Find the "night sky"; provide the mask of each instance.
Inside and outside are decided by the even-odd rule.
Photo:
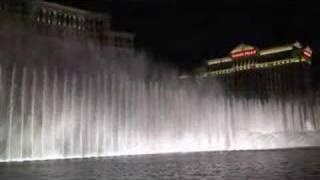
[[[71,0],[67,1],[51,0],[63,4],[99,12],[109,12],[112,16],[113,29],[132,32],[136,34],[136,46],[152,52],[159,57],[165,57],[164,59],[182,68],[190,69],[200,64],[205,59],[224,56],[233,48],[241,42],[253,45],[261,48],[295,42],[296,40],[300,41],[303,45],[310,45],[314,52],[314,64],[318,64],[317,59],[319,53],[320,47],[319,37],[320,33],[320,13],[319,8],[315,3],[311,3],[307,1],[281,1],[277,0],[261,1],[244,1],[237,0],[195,1],[155,0]]]

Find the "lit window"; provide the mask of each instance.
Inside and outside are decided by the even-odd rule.
[[[77,18],[74,14],[73,16],[73,28],[76,28],[77,26]]]
[[[60,13],[57,15],[57,24],[60,25],[61,25],[61,17],[62,17]]]
[[[44,22],[44,18],[45,14],[44,15],[45,10],[43,9],[41,9],[39,13],[39,22],[42,21],[40,22]]]
[[[47,20],[48,24],[51,24],[52,19],[52,15],[53,15],[51,11],[50,13],[49,11]]]
[[[68,26],[72,27],[73,21],[72,16],[70,15],[68,15]]]

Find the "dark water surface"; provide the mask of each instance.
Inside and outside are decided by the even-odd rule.
[[[270,151],[248,151],[226,152],[210,152],[175,154],[148,155],[91,159],[57,160],[53,161],[44,161],[17,163],[0,163],[0,180],[26,180],[30,179],[35,180],[92,180],[123,180],[127,179],[132,180],[174,180],[183,179],[192,180],[221,179],[236,180],[241,179],[245,180],[252,179],[272,180],[277,179],[281,180],[292,179],[299,180],[310,179],[315,180],[320,179],[320,149],[316,148],[308,149],[274,150]]]

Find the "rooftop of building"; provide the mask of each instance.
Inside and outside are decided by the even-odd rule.
[[[278,46],[275,46],[267,48],[261,49],[254,46],[243,43],[241,43],[233,49],[231,50],[227,56],[219,58],[215,58],[207,60],[208,65],[217,64],[221,63],[226,62],[232,61],[232,56],[230,55],[246,51],[255,50],[259,51],[259,55],[261,56],[286,51],[292,50],[294,48],[301,48],[303,47],[299,41],[295,41],[297,42],[282,45]],[[307,46],[306,48],[310,49],[310,51],[311,51],[310,47]]]
[[[80,14],[86,15],[95,16],[106,18],[111,18],[111,16],[109,14],[105,13],[98,13],[86,10],[76,8],[59,4],[57,3],[49,2],[41,0],[34,0],[33,3],[37,4],[43,7],[53,8],[56,9],[64,10],[66,11],[75,13]]]

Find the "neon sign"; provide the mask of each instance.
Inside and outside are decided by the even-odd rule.
[[[306,58],[311,58],[312,54],[312,50],[308,47],[304,49],[303,54]]]
[[[252,56],[257,54],[257,50],[255,49],[251,49],[247,50],[233,53],[232,52],[231,56],[233,59],[245,57]]]

